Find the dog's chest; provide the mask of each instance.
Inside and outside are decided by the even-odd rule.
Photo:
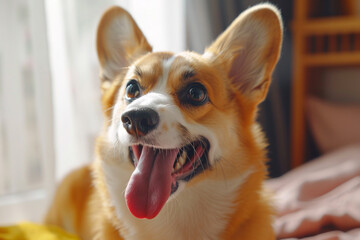
[[[248,178],[249,173],[245,174],[234,179],[210,180],[203,181],[190,187],[187,187],[178,195],[169,200],[159,214],[153,219],[139,219],[134,217],[127,208],[125,200],[124,193],[129,176],[128,171],[124,170],[120,165],[116,166],[103,163],[103,167],[106,183],[110,196],[111,205],[115,207],[116,214],[126,229],[125,239],[155,239],[159,240],[164,239],[218,239],[221,234],[224,230],[235,207],[233,204],[236,194],[244,181]]]

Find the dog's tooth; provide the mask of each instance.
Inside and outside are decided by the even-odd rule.
[[[177,161],[175,168],[175,170],[179,170],[181,167],[180,163],[178,162]]]
[[[188,152],[184,151],[182,153],[182,157],[186,162],[187,157],[187,153]]]
[[[179,158],[179,162],[182,167],[185,163],[186,161],[186,160],[183,156],[183,155]]]

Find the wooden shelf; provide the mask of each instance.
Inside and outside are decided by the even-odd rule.
[[[291,127],[291,166],[296,167],[304,163],[307,156],[306,132],[307,124],[305,118],[305,100],[313,79],[317,79],[316,75],[317,71],[323,68],[328,68],[350,66],[360,66],[360,17],[354,10],[358,0],[350,0],[338,1],[341,5],[342,10],[346,9],[349,11],[340,11],[343,15],[334,17],[314,18],[309,18],[309,16],[315,16],[321,13],[320,8],[324,7],[325,1],[316,5],[312,0],[294,0],[294,21],[292,22],[293,38],[293,71]]]
[[[304,61],[305,65],[310,67],[325,66],[359,66],[360,64],[360,52],[343,52],[339,53],[334,53],[312,54],[308,54],[304,56]]]
[[[352,16],[353,17],[346,16],[341,17],[336,17],[316,19],[308,19],[301,22],[294,21],[293,26],[295,31],[302,31],[306,35],[317,35],[330,34],[353,33],[360,33],[360,17]]]

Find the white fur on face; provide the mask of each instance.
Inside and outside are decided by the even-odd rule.
[[[212,146],[209,153],[209,158],[212,164],[221,154],[220,147],[219,149],[216,136],[211,131],[211,130],[202,125],[194,123],[188,123],[185,119],[178,105],[175,104],[174,97],[168,93],[166,87],[172,65],[177,56],[177,55],[163,61],[162,68],[163,74],[159,77],[156,85],[148,93],[133,101],[126,107],[124,111],[140,108],[150,108],[158,113],[160,121],[156,129],[155,129],[146,135],[140,143],[132,137],[125,129],[120,121],[120,116],[114,116],[114,120],[112,125],[109,129],[109,134],[113,139],[117,139],[121,145],[129,146],[135,144],[151,145],[158,148],[170,149],[173,148],[178,148],[188,144],[201,136],[207,138]],[[190,139],[180,130],[180,126],[185,129],[190,133]],[[114,114],[119,115],[119,111],[115,111],[119,106],[118,104],[124,104],[118,102],[115,108]],[[183,54],[178,56],[189,58],[191,62],[191,56],[186,56]],[[131,67],[129,71],[133,71]],[[184,71],[189,69],[187,67]],[[123,99],[118,100],[123,101]]]
[[[151,92],[129,104],[126,110],[130,110],[135,109],[141,107],[145,107],[150,108],[158,113],[160,121],[156,129],[147,134],[144,138],[146,142],[134,142],[133,137],[126,132],[125,128],[121,124],[118,128],[118,134],[120,143],[126,145],[130,145],[139,143],[152,145],[159,148],[176,148],[182,146],[182,137],[179,133],[176,128],[172,127],[178,124],[182,117],[181,113],[178,108],[174,103],[172,98],[167,94],[163,92]]]
[[[133,144],[145,144],[152,145],[159,148],[167,148],[167,149],[180,147],[182,144],[182,137],[175,126],[177,126],[179,122],[183,121],[182,115],[179,109],[174,102],[172,97],[166,92],[166,85],[170,68],[175,58],[165,59],[163,63],[163,74],[158,79],[156,86],[151,91],[130,103],[126,108],[125,111],[129,111],[133,109],[142,108],[146,107],[156,111],[159,115],[159,119],[160,121],[156,129],[155,129],[145,136],[144,142],[136,142],[130,134],[129,135],[121,123],[117,127],[117,133],[120,144],[129,146]]]

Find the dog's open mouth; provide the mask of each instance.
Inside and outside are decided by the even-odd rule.
[[[170,149],[161,149],[140,145],[134,145],[130,147],[130,156],[135,169],[129,181],[125,194],[128,207],[132,214],[139,218],[153,218],[158,214],[169,197],[173,193],[178,189],[179,180],[188,181],[209,167],[208,156],[210,146],[209,141],[204,138],[200,139],[180,148]]]

